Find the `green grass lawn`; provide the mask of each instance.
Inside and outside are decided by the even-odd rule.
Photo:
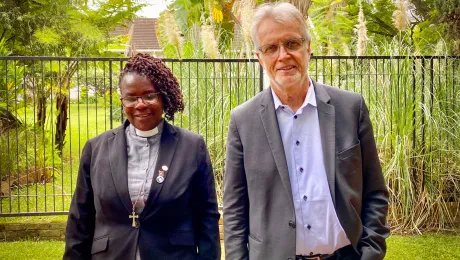
[[[460,235],[425,234],[421,236],[391,236],[388,240],[388,250],[386,259],[393,260],[413,260],[438,259],[449,260],[460,259]],[[64,242],[58,241],[22,241],[18,242],[4,242],[0,243],[0,259],[6,260],[15,259],[61,259],[64,249]]]
[[[388,250],[386,259],[402,260],[407,259],[407,260],[437,259],[449,260],[460,259],[460,234],[456,235],[450,235],[428,234],[430,235],[414,236],[391,236],[388,240]]]

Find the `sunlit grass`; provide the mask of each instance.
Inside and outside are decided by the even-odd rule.
[[[16,242],[0,242],[0,259],[6,260],[21,259],[28,259],[33,260],[37,259],[44,260],[48,260],[62,259],[65,243],[61,241],[18,241]]]
[[[425,234],[421,236],[391,236],[387,241],[387,251],[386,260],[416,260],[437,259],[454,260],[460,258],[460,235]],[[64,242],[60,241],[19,241],[15,242],[0,242],[0,259],[6,260],[21,259],[44,259],[61,259],[64,251]],[[225,252],[222,243],[222,256]]]

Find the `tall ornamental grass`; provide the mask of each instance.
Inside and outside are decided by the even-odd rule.
[[[225,161],[225,149],[227,132],[231,109],[251,98],[260,91],[260,67],[256,61],[243,60],[237,61],[228,61],[216,59],[214,60],[184,62],[178,61],[168,63],[174,74],[178,79],[183,93],[186,107],[184,111],[175,118],[174,124],[200,134],[205,138],[213,165],[219,202],[222,203],[224,165]]]
[[[373,57],[358,59],[322,58],[313,61],[310,67],[312,77],[331,85],[363,94],[369,108],[381,162],[390,193],[390,209],[389,220],[394,232],[421,232],[428,229],[442,230],[452,228],[455,220],[459,216],[460,172],[460,90],[458,86],[460,61],[458,57],[430,57],[400,56],[391,58]]]
[[[427,229],[450,230],[455,218],[459,216],[460,174],[460,86],[460,61],[458,57],[418,57],[408,56],[374,57],[313,57],[309,69],[310,76],[317,81],[343,89],[362,93],[369,108],[382,166],[390,193],[390,213],[389,218],[393,231],[420,232]],[[22,157],[17,159],[20,165],[57,168],[61,174],[55,176],[52,182],[34,189],[11,191],[11,195],[21,195],[21,200],[15,197],[2,198],[2,213],[14,212],[53,211],[66,211],[74,188],[81,150],[86,140],[110,128],[119,126],[124,118],[117,93],[118,75],[125,60],[114,59],[97,61],[79,61],[77,71],[72,79],[71,88],[81,93],[86,89],[93,89],[94,96],[82,100],[79,96],[71,101],[65,145],[60,156],[56,153],[51,153],[51,163],[35,163],[35,158]],[[256,60],[228,60],[222,59],[184,60],[167,60],[167,64],[179,81],[186,105],[184,112],[178,114],[172,123],[200,134],[204,137],[213,163],[219,200],[221,203],[227,129],[231,109],[251,98],[259,92],[261,87],[260,68]],[[46,88],[49,81],[50,94],[47,101],[47,122],[54,120],[53,96],[62,89],[52,88],[51,83],[56,82],[67,61],[26,62],[30,71],[18,75],[16,82],[23,82],[24,93],[9,92],[9,96],[27,103],[27,109],[17,109],[12,105],[7,105],[9,110],[20,117],[25,124],[37,125],[37,89]],[[27,149],[12,150],[16,145],[9,148],[12,154],[22,155],[23,150],[28,156],[43,153],[30,151],[34,146],[43,147],[38,137],[36,143],[27,143]],[[37,203],[23,210],[28,201],[44,197],[45,203]],[[35,142],[35,136],[44,136],[39,132],[26,134],[28,142]],[[53,133],[54,123],[45,123],[45,131]],[[15,132],[8,137],[25,139]],[[18,174],[14,171],[6,171],[2,176]],[[14,161],[10,169],[17,169],[19,164]],[[2,166],[8,160],[2,158]],[[42,128],[32,127],[28,131]],[[52,133],[48,139],[52,143]],[[69,96],[72,91],[65,90]],[[48,73],[52,68],[55,73]]]

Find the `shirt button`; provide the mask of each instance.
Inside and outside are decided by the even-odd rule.
[[[301,144],[300,143],[297,139],[296,144],[297,145]]]
[[[286,107],[282,106],[281,105],[281,109],[284,109]]]
[[[293,228],[297,227],[295,226],[297,225],[293,222],[295,221],[289,221],[289,226]]]
[[[310,252],[310,255],[313,255],[313,252]]]
[[[311,227],[308,223],[307,227],[310,231]]]
[[[307,196],[305,196],[303,197],[304,201],[307,201]]]
[[[295,114],[294,119],[297,119],[297,115],[296,116]]]
[[[304,170],[301,166],[299,170],[301,171],[299,172],[303,172],[303,170]]]

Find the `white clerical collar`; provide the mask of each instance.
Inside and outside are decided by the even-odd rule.
[[[134,127],[136,135],[142,137],[150,137],[157,134],[158,132],[158,127],[156,127],[153,129],[145,131],[140,130]]]
[[[159,130],[163,122],[162,120],[156,127],[150,130],[145,131],[137,129],[137,128],[132,125],[131,125],[134,129],[136,135],[140,137],[150,137],[155,135],[159,133]]]

